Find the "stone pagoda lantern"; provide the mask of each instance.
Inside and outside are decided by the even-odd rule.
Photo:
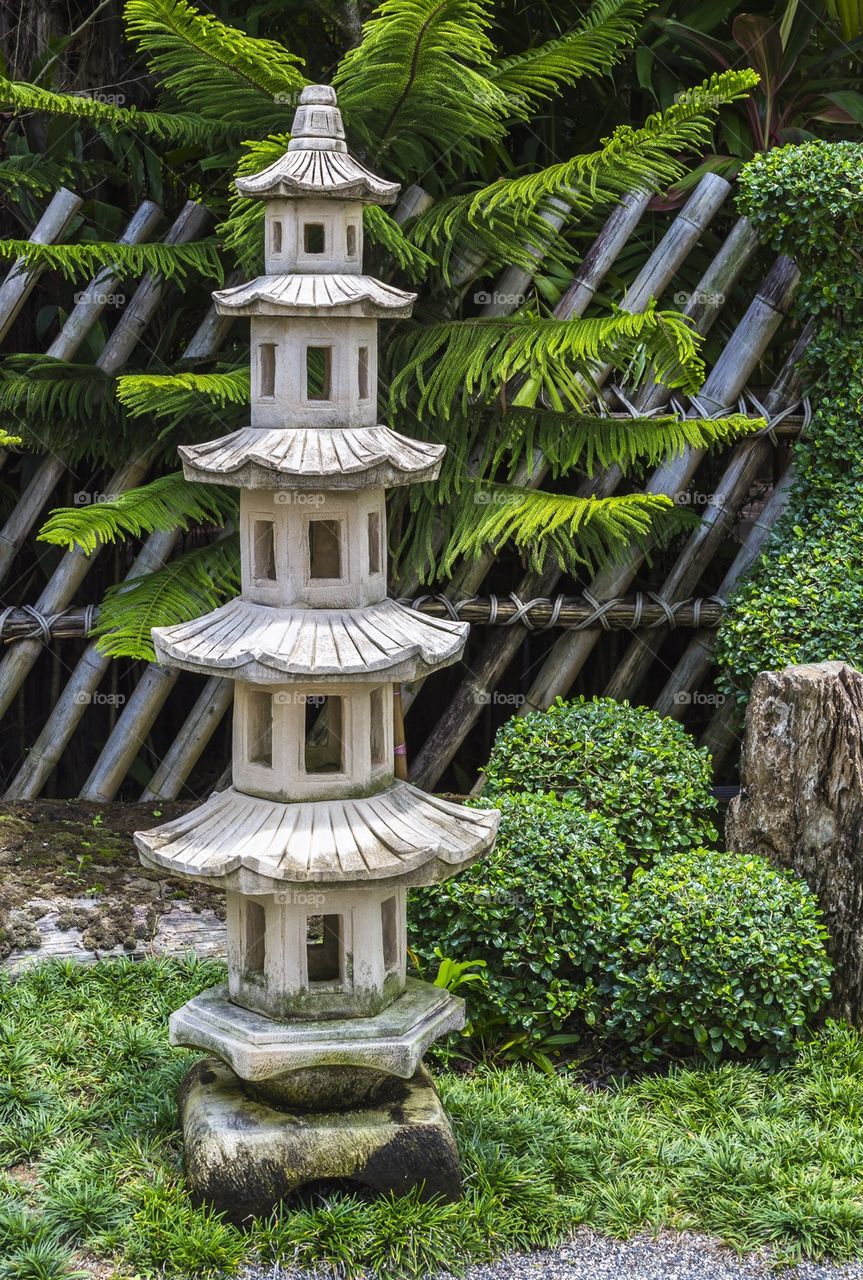
[[[251,317],[251,425],[215,442],[180,449],[188,480],[240,486],[241,596],[198,620],[153,631],[157,657],[163,664],[236,681],[232,785],[180,819],[135,837],[144,865],[226,887],[229,982],[188,1001],[170,1017],[171,1042],[212,1054],[190,1070],[180,1097],[191,1192],[239,1220],[310,1184],[344,1184],[400,1193],[421,1185],[426,1196],[459,1194],[458,1160],[450,1126],[421,1058],[431,1042],[465,1022],[462,1000],[406,974],[406,889],[440,881],[472,862],[493,844],[499,814],[446,803],[394,778],[393,683],[422,678],[460,657],[468,626],[423,616],[387,598],[386,488],[434,478],[444,446],[415,442],[377,423],[377,320],[409,316],[414,296],[363,274],[363,204],[392,204],[399,188],[373,175],[348,154],[334,90],[313,85],[302,92],[287,153],[263,172],[236,181],[241,194],[265,200],[266,275],[213,294],[219,314]]]

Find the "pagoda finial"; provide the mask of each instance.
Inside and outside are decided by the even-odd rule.
[[[334,88],[324,85],[309,85],[302,90],[292,126],[292,136],[288,151],[309,150],[325,150],[345,153],[347,149],[343,124]]]

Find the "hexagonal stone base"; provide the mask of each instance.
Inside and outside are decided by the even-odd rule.
[[[239,1078],[221,1061],[209,1057],[196,1064],[187,1075],[180,1091],[180,1111],[184,1136],[187,1181],[194,1201],[212,1204],[236,1223],[270,1213],[280,1201],[319,1184],[401,1195],[419,1186],[422,1199],[457,1200],[461,1193],[458,1154],[450,1123],[427,1071],[421,1065],[411,1080],[398,1082],[392,1099],[375,1107],[323,1112],[278,1110],[247,1095]]]
[[[226,987],[212,988],[191,999],[170,1016],[170,1043],[219,1056],[244,1080],[259,1083],[290,1072],[323,1067],[351,1067],[411,1079],[429,1045],[449,1031],[462,1028],[465,1018],[464,1000],[440,988],[409,977],[404,993],[374,1017],[279,1021],[244,1008],[229,999]]]

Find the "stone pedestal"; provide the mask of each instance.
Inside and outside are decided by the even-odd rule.
[[[387,1098],[369,1107],[319,1110],[281,1109],[251,1097],[241,1079],[218,1059],[208,1058],[194,1065],[184,1080],[180,1097],[187,1176],[194,1200],[211,1204],[238,1225],[251,1216],[267,1215],[285,1199],[336,1187],[354,1192],[403,1194],[416,1187],[422,1199],[456,1200],[460,1194],[459,1160],[451,1126],[426,1069],[420,1066],[410,1080],[394,1080]]]

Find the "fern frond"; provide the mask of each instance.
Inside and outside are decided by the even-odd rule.
[[[132,374],[119,377],[117,384],[117,396],[132,418],[148,415],[163,421],[164,425],[160,438],[182,426],[184,442],[189,443],[218,434],[228,434],[248,420],[248,405],[250,398],[250,373],[246,365],[207,373],[184,372],[170,375]]]
[[[384,0],[364,27],[363,42],[346,53],[333,79],[350,132],[400,176],[426,172],[441,163],[450,174],[479,161],[483,146],[500,140],[513,110],[507,94],[486,76],[495,50],[487,34],[490,21],[489,0]]]
[[[523,177],[500,179],[474,195],[471,210],[473,218],[486,217],[503,206],[540,207],[551,197],[557,197],[577,209],[585,209],[593,203],[612,201],[633,190],[663,191],[687,172],[682,153],[697,151],[707,142],[719,108],[745,96],[758,81],[757,73],[749,70],[717,72],[701,85],[681,93],[670,107],[649,117],[639,129],[623,124],[598,149]]]
[[[688,418],[672,415],[619,418],[581,414],[576,415],[536,409],[513,408],[506,414],[484,418],[482,434],[485,444],[484,455],[478,464],[478,474],[494,476],[503,465],[511,478],[524,460],[530,467],[533,457],[541,457],[555,478],[578,469],[591,476],[598,467],[617,466],[625,473],[637,465],[654,467],[662,461],[681,454],[687,448],[706,449],[727,443],[764,428],[766,420],[738,414],[716,419]]]
[[[164,88],[192,112],[206,119],[261,132],[276,128],[291,118],[296,99],[307,81],[299,69],[303,61],[275,41],[256,38],[190,6],[185,0],[128,0],[124,10],[127,34],[148,58],[148,66]]]
[[[449,284],[452,263],[467,260],[480,262],[483,276],[510,265],[520,266],[532,275],[536,270],[538,260],[542,259],[547,268],[572,267],[574,255],[555,228],[542,218],[539,211],[499,208],[486,218],[475,214],[473,194],[453,196],[439,201],[418,217],[408,234],[414,244],[435,254],[445,281]]]
[[[0,191],[5,199],[17,203],[25,193],[35,196],[42,196],[54,192],[59,187],[69,182],[73,169],[72,165],[65,157],[60,163],[35,154],[23,153],[6,156],[0,163]]]
[[[381,206],[369,205],[363,209],[364,234],[367,240],[386,250],[395,260],[411,281],[417,283],[422,281],[435,264],[435,259],[421,249],[406,236],[399,224]]]
[[[62,419],[68,422],[99,427],[112,420],[116,407],[113,394],[114,379],[95,366],[57,360],[41,354],[16,353],[5,358],[0,367],[0,415],[15,419],[15,429],[26,432],[31,421],[43,426],[49,419]]]
[[[461,508],[454,531],[441,557],[441,572],[448,577],[458,557],[478,558],[488,551],[496,554],[510,541],[537,572],[551,556],[562,570],[572,572],[581,567],[593,572],[621,556],[633,541],[642,541],[656,530],[657,517],[670,516],[675,529],[692,520],[663,495],[635,494],[602,498],[583,498],[509,486],[473,486]]]
[[[488,73],[493,83],[510,97],[516,115],[524,115],[557,92],[562,85],[571,85],[586,75],[607,72],[620,58],[637,34],[639,20],[650,6],[651,0],[597,0],[586,17],[574,30],[562,36],[495,63]]]
[[[194,619],[214,609],[237,594],[240,589],[239,538],[234,534],[180,556],[159,570],[140,578],[128,580],[113,587],[106,593],[93,634],[99,636],[97,648],[108,656],[151,660],[155,657],[151,635],[152,628],[166,626]]]
[[[86,506],[54,509],[38,534],[39,540],[69,549],[77,548],[88,555],[106,543],[155,531],[187,530],[190,524],[206,523],[221,526],[236,513],[238,506],[236,494],[218,487],[187,482],[180,471],[160,478],[146,485],[126,491],[107,501]]]
[[[192,113],[160,111],[156,112],[140,111],[133,106],[125,107],[84,94],[58,93],[24,82],[14,82],[0,75],[0,108],[16,112],[36,112],[82,120],[96,126],[106,126],[114,130],[133,130],[145,132],[160,140],[188,144],[202,144],[213,138],[214,123]]]
[[[466,414],[472,397],[485,402],[502,393],[510,380],[524,374],[554,409],[583,408],[592,397],[591,372],[598,364],[609,362],[624,373],[652,366],[654,377],[668,387],[694,393],[703,378],[703,365],[698,355],[699,338],[686,318],[674,312],[659,311],[652,305],[640,314],[617,312],[610,316],[562,321],[521,315],[513,319],[473,319],[412,328],[393,345],[392,363],[399,370],[391,385],[390,398],[393,409],[406,406],[415,385],[418,395],[418,412],[448,418],[456,405]]]
[[[171,245],[160,242],[138,244],[85,242],[76,244],[42,244],[27,240],[0,239],[0,259],[14,260],[20,257],[27,267],[38,266],[58,270],[70,281],[91,274],[107,266],[124,278],[138,276],[150,270],[168,279],[184,280],[190,272],[223,283],[224,277],[219,254],[219,243],[214,237],[203,240]]]

